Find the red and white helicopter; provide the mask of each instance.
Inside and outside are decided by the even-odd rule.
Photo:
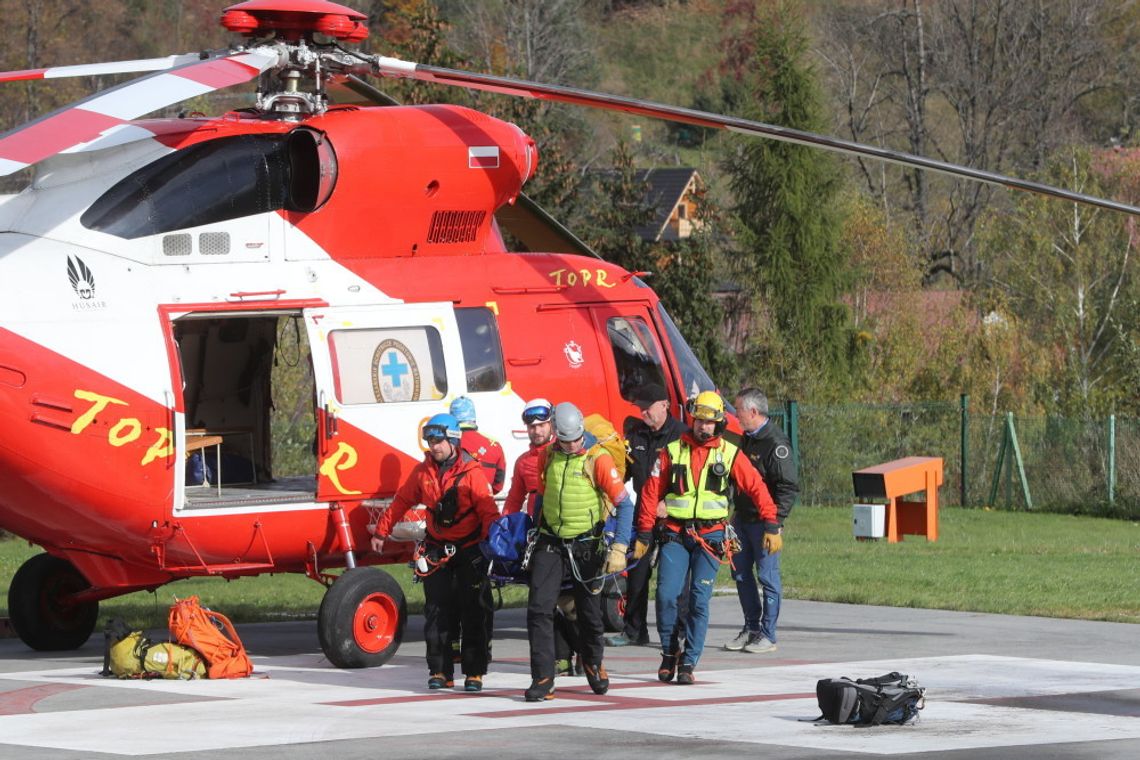
[[[26,190],[0,198],[0,527],[44,548],[17,571],[8,593],[11,623],[25,644],[40,651],[79,648],[94,630],[100,600],[194,576],[235,577],[298,571],[328,585],[317,627],[323,650],[335,667],[379,666],[399,648],[407,612],[399,585],[376,565],[408,559],[391,541],[382,556],[369,553],[367,525],[422,454],[419,425],[460,394],[476,400],[482,430],[502,442],[510,462],[526,448],[519,416],[526,398],[570,400],[617,421],[634,412],[634,389],[651,380],[667,386],[678,413],[689,392],[714,387],[651,289],[630,272],[574,252],[574,238],[519,195],[539,160],[535,142],[512,124],[458,106],[384,106],[330,105],[329,89],[346,83],[367,94],[361,76],[405,78],[654,116],[884,159],[1136,213],[1132,207],[1002,176],[783,128],[627,98],[361,55],[349,47],[367,36],[363,14],[325,0],[250,0],[225,9],[221,24],[249,41],[229,50],[151,60],[2,73],[0,81],[107,73],[153,72],[0,135],[0,175],[34,168]],[[290,478],[275,472],[274,454],[283,443],[271,423],[274,351],[291,326],[308,342],[313,379],[313,470]],[[219,116],[145,120],[140,117],[186,99],[257,79],[256,106]],[[187,484],[185,460],[196,449],[222,471],[205,487]],[[509,253],[501,226],[536,250],[552,239],[551,253]]]

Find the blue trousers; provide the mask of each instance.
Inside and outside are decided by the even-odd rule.
[[[657,626],[663,654],[674,652],[674,637],[677,630],[678,600],[684,590],[685,580],[689,577],[689,605],[687,615],[680,628],[685,638],[682,664],[696,666],[703,651],[709,620],[710,601],[719,567],[719,558],[710,554],[703,546],[686,533],[681,533],[677,540],[667,540],[660,548],[656,602]],[[725,536],[720,530],[703,535],[704,540],[718,550]]]
[[[745,620],[745,628],[752,632],[758,631],[771,642],[777,642],[776,631],[782,593],[780,566],[780,553],[770,554],[763,549],[764,523],[734,521],[733,525],[743,549],[733,556],[732,570]],[[763,599],[760,592],[761,587],[763,591]]]

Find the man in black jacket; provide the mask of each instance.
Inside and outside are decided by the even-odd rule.
[[[635,402],[640,411],[641,419],[627,418],[623,426],[630,450],[627,469],[627,478],[632,480],[634,491],[640,499],[641,490],[658,459],[659,453],[668,443],[678,439],[685,430],[684,425],[669,414],[669,397],[664,387],[652,382],[641,389]],[[624,617],[624,630],[619,634],[605,638],[608,646],[650,645],[647,619],[650,579],[652,568],[651,555],[647,555],[627,572],[626,610]]]
[[[758,388],[746,388],[737,395],[734,403],[737,417],[744,432],[738,444],[762,477],[777,507],[777,523],[763,523],[748,496],[738,495],[735,500],[735,513],[732,523],[743,548],[733,556],[732,568],[744,617],[744,626],[735,638],[724,645],[725,650],[758,653],[776,651],[776,629],[782,593],[779,556],[783,541],[783,524],[798,496],[799,483],[789,440],[783,431],[768,418],[768,398]]]

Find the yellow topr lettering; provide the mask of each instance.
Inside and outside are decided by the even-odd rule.
[[[612,283],[607,280],[607,272],[599,268],[596,273],[595,283],[597,287],[602,287],[611,288],[615,286],[615,283]]]
[[[557,287],[562,287],[562,274],[567,270],[563,269],[559,269],[551,272],[549,274],[554,280]]]
[[[146,465],[158,458],[164,458],[173,456],[174,452],[172,435],[168,429],[158,426],[155,430],[158,435],[158,439],[150,447],[142,459],[140,465]]]
[[[108,432],[108,442],[115,447],[119,447],[136,440],[141,436],[142,428],[141,422],[137,419],[133,418],[121,418]]]
[[[580,274],[583,287],[584,286],[588,286],[593,276],[591,271],[587,269],[581,269]]]
[[[344,442],[338,442],[337,450],[330,455],[320,466],[320,474],[327,478],[340,493],[347,495],[357,495],[363,493],[359,491],[346,489],[340,482],[338,472],[353,468],[358,460],[357,452],[353,447]]]
[[[96,416],[110,404],[115,404],[127,406],[127,402],[92,392],[78,389],[73,392],[76,398],[93,403],[91,408],[75,420],[71,428],[72,434],[79,434],[93,422]]]

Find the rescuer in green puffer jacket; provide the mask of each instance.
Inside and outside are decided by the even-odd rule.
[[[555,444],[541,452],[537,468],[541,475],[536,506],[538,535],[531,553],[527,622],[533,684],[524,692],[527,702],[553,699],[555,674],[554,611],[564,581],[570,583],[575,602],[580,652],[587,679],[595,694],[605,694],[610,684],[602,661],[604,650],[604,629],[599,591],[605,575],[624,571],[634,509],[612,457],[604,448],[587,439],[583,417],[576,405],[563,402],[554,408]],[[602,530],[610,511],[610,504],[617,505],[617,525],[613,542],[607,551]]]

